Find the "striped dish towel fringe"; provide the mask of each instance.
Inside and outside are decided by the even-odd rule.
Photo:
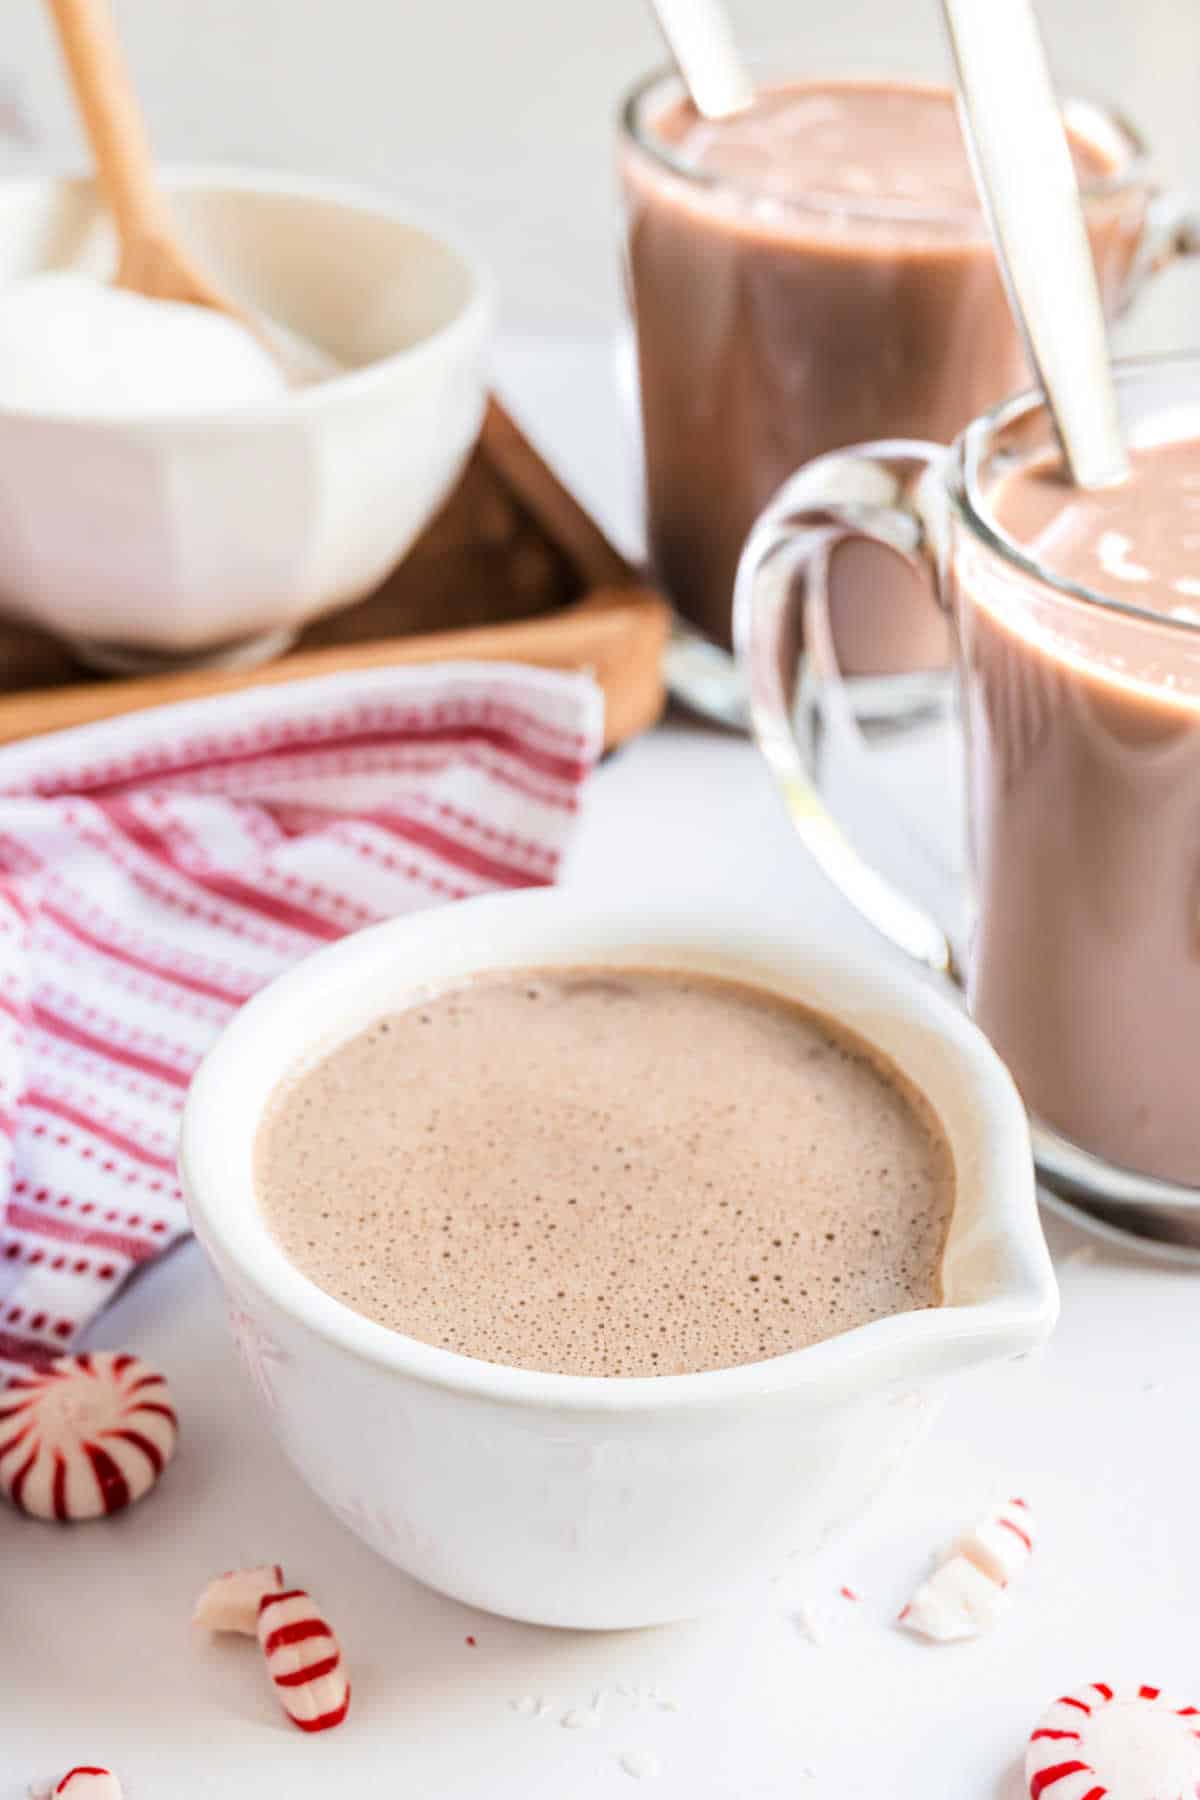
[[[67,1350],[131,1272],[172,1246],[188,1229],[174,1162],[178,1119],[190,1075],[223,1022],[263,983],[314,948],[373,921],[470,895],[553,882],[578,809],[581,785],[601,750],[603,697],[587,678],[511,666],[459,664],[329,677],[143,712],[0,749],[0,1381]]]

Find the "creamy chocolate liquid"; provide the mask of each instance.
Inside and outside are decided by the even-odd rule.
[[[971,979],[973,1009],[1038,1116],[1083,1147],[1137,1172],[1200,1185],[1200,701],[1172,689],[1180,634],[1149,628],[1136,645],[1119,617],[1085,605],[1076,621],[1060,612],[1055,625],[982,567],[961,582],[957,600],[968,683],[973,830],[979,906]],[[1200,623],[1200,440],[1134,451],[1132,479],[1119,489],[1084,494],[1065,486],[1055,463],[1046,461],[1003,477],[990,502],[999,525],[1046,568],[1121,603]]]
[[[986,236],[949,90],[918,85],[844,81],[766,89],[748,114],[717,124],[700,120],[690,105],[675,105],[644,124],[661,154],[627,143],[621,165],[628,212],[628,284],[637,327],[651,557],[680,614],[715,640],[728,646],[735,565],[750,524],[783,480],[811,457],[871,438],[899,436],[948,441],[976,414],[1027,383],[1026,366]],[[944,628],[895,559],[856,545],[845,556],[835,591],[835,630],[849,667],[933,666],[945,658]],[[1107,303],[1115,305],[1131,264],[1144,216],[1144,190],[1088,200],[1089,228]],[[1072,145],[1082,187],[1090,188],[1113,172],[1107,152],[1076,136]],[[673,173],[663,158],[675,158],[691,175]]]
[[[779,1354],[887,1314],[941,1303],[941,1260],[955,1194],[951,1153],[926,1102],[872,1052],[822,1018],[755,988],[685,974],[581,968],[492,977],[381,1021],[281,1088],[260,1131],[255,1179],[265,1220],[289,1259],[322,1288],[366,1316],[421,1340],[494,1362],[579,1375],[656,1375],[725,1367]]]

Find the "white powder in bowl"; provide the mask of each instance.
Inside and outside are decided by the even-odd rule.
[[[145,417],[211,413],[274,402],[288,391],[288,378],[271,353],[235,320],[198,305],[149,299],[76,272],[54,272],[23,278],[0,290],[0,409],[63,416]]]

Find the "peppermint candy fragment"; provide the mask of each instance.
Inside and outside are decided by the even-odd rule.
[[[964,1556],[954,1555],[936,1569],[933,1574],[918,1590],[897,1620],[907,1629],[938,1643],[973,1637],[992,1627],[1007,1608],[1009,1600],[1005,1591],[992,1581]]]
[[[900,1614],[898,1624],[933,1641],[946,1642],[975,1636],[994,1625],[1010,1604],[1009,1585],[1025,1570],[1033,1551],[1032,1516],[1026,1501],[1014,1497],[1002,1504],[958,1540]]]
[[[998,1507],[956,1543],[955,1552],[966,1557],[997,1585],[1004,1588],[1025,1571],[1034,1549],[1032,1516],[1027,1501],[1014,1497]]]
[[[335,1635],[304,1590],[294,1589],[265,1594],[258,1605],[257,1637],[282,1707],[293,1723],[306,1732],[321,1732],[341,1724],[349,1709],[350,1688]]]
[[[211,1581],[200,1594],[193,1613],[193,1623],[214,1633],[236,1633],[252,1637],[256,1636],[260,1603],[264,1596],[281,1591],[285,1585],[281,1565],[275,1564],[228,1571]]]
[[[122,1790],[116,1777],[107,1769],[96,1766],[77,1766],[65,1774],[53,1789],[53,1797],[67,1796],[69,1800],[122,1800]]]
[[[15,1379],[0,1394],[0,1491],[22,1512],[46,1520],[81,1521],[116,1513],[150,1492],[175,1450],[178,1431],[177,1418],[165,1379],[132,1354],[100,1351],[59,1358],[44,1371]]]
[[[1145,1685],[1135,1690],[1117,1691],[1107,1683],[1093,1683],[1052,1703],[1032,1733],[1026,1753],[1025,1774],[1031,1800],[1147,1800],[1193,1800],[1200,1791],[1200,1708],[1175,1704],[1156,1687]]]

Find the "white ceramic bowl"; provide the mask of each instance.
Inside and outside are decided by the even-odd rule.
[[[169,175],[178,222],[227,290],[333,354],[350,372],[262,407],[190,418],[86,419],[0,411],[0,605],[71,641],[93,660],[111,666],[269,654],[311,617],[359,598],[383,578],[406,551],[453,485],[478,432],[485,399],[484,351],[491,314],[491,282],[476,261],[384,201],[320,182],[260,172],[194,170]],[[0,183],[0,282],[53,267],[108,274],[113,242],[89,181],[23,178]]]
[[[1057,1313],[1057,1292],[1036,1209],[1027,1121],[1010,1078],[976,1027],[913,977],[852,968],[819,949],[719,922],[701,929],[655,906],[598,907],[562,891],[478,899],[369,929],[317,954],[253,999],[236,1017],[197,1073],[185,1113],[180,1164],[195,1227],[227,1290],[233,1328],[282,1445],[303,1477],[345,1523],[392,1561],[435,1588],[491,1611],[538,1623],[585,1628],[633,1627],[696,1615],[732,1602],[858,1515],[929,1422],[945,1379],[965,1369],[1028,1352],[1048,1335]],[[417,1342],[361,1317],[317,1288],[283,1257],[258,1215],[251,1150],[265,1103],[283,1074],[417,994],[496,967],[616,961],[705,970],[755,981],[815,1004],[882,1048],[925,1092],[941,1117],[955,1156],[959,1189],[944,1266],[944,1307],[890,1317],[776,1359],[710,1373],[623,1379],[546,1374],[498,1366]]]

